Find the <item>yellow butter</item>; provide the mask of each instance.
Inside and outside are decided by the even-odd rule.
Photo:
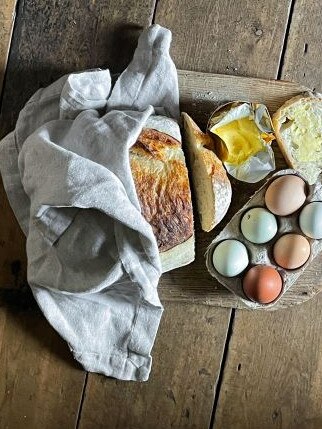
[[[239,165],[243,163],[263,149],[265,143],[270,141],[274,138],[271,134],[261,133],[253,119],[245,118],[231,121],[231,122],[218,128],[213,127],[209,130],[221,139],[217,148],[218,154],[222,161],[235,165]]]
[[[314,104],[309,105],[307,104],[303,105],[297,104],[288,112],[286,120],[281,129],[282,133],[287,133],[287,139],[290,139],[294,158],[299,162],[322,162],[322,112],[316,108]]]

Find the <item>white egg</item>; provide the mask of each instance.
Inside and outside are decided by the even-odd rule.
[[[251,242],[256,244],[260,244],[265,243],[269,241],[276,235],[278,228],[277,222],[275,216],[266,209],[264,208],[257,207],[249,210],[245,213],[242,219],[241,224],[241,230],[245,238]]]
[[[244,244],[237,240],[231,239],[220,242],[216,247],[213,253],[213,257],[212,258],[214,267],[218,273],[224,276],[228,277],[232,277],[236,276],[242,272],[247,266],[249,262],[248,253],[246,248]]]
[[[312,202],[306,205],[302,210],[299,217],[299,221],[300,227],[303,233],[307,236],[314,239],[322,239],[322,201],[315,201],[317,202]]]

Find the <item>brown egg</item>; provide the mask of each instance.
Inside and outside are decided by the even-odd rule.
[[[301,267],[308,259],[310,255],[310,244],[307,239],[303,236],[298,234],[290,233],[284,235],[277,240],[274,246],[273,251],[274,258],[277,264],[282,267],[286,269],[295,269]]]
[[[284,175],[274,180],[267,189],[265,195],[265,202],[268,209],[273,213],[280,216],[286,216],[298,210],[304,203],[306,199],[305,181],[296,175]]]
[[[246,296],[253,301],[257,302],[261,304],[266,304],[270,303],[276,299],[280,295],[282,288],[282,279],[280,275],[276,269],[270,266],[264,265],[258,265],[253,267],[248,271],[244,277],[243,282],[243,289]]]

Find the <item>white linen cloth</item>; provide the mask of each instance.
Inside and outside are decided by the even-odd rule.
[[[142,216],[131,173],[129,159],[129,149],[134,143],[150,115],[157,113],[179,118],[179,102],[177,73],[169,54],[171,31],[154,24],[142,33],[133,60],[112,88],[109,70],[94,70],[65,76],[46,88],[36,92],[20,113],[15,130],[4,138],[0,145],[0,169],[8,198],[20,225],[27,237],[28,281],[39,306],[50,323],[67,342],[75,357],[87,370],[126,380],[148,380],[151,364],[151,351],[163,309],[158,297],[157,286],[161,272],[158,248],[152,229]]]

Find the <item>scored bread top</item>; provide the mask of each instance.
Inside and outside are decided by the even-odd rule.
[[[144,128],[135,143],[130,150],[130,160],[132,173],[143,216],[150,224],[156,237],[160,253],[166,251],[188,240],[193,234],[193,215],[188,173],[183,152],[179,141],[168,135],[154,129]]]

